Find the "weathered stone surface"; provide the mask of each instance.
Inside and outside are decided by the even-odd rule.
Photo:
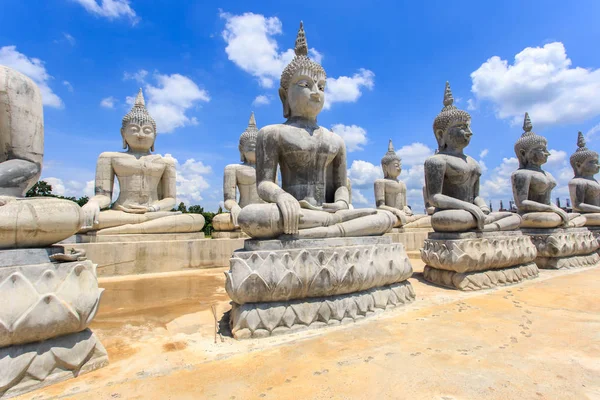
[[[546,269],[567,269],[596,266],[600,264],[600,256],[598,252],[594,252],[586,255],[577,255],[562,257],[538,257],[535,261],[539,268]]]
[[[84,330],[94,317],[97,311],[102,291],[98,286],[96,275],[96,265],[89,260],[63,263],[52,263],[48,261],[34,265],[23,265],[11,267],[4,266],[0,268],[0,296],[2,303],[11,305],[0,307],[0,347],[43,340],[57,336]]]
[[[245,249],[234,252],[230,262],[230,270],[226,274],[226,291],[236,304],[258,302],[285,301],[310,297],[323,297],[356,292],[404,281],[412,275],[412,267],[402,244],[390,242],[390,238],[384,237],[362,238],[280,241],[246,241]],[[257,250],[261,245],[265,250]]]
[[[342,295],[320,298],[311,298],[284,302],[233,304],[230,319],[230,323],[233,335],[236,339],[255,338],[289,333],[304,329],[324,327],[349,322],[353,322],[381,311],[412,302],[415,298],[415,294],[410,283],[406,281],[365,291]]]
[[[594,177],[600,170],[599,156],[597,152],[587,149],[584,136],[581,132],[578,132],[577,150],[570,156],[570,162],[574,173],[574,177],[569,183],[569,190],[574,212],[575,211],[582,214],[586,218],[585,226],[600,226],[600,184]]]
[[[444,233],[430,233],[421,250],[421,258],[429,267],[461,273],[505,268],[529,263],[535,259],[537,252],[529,237],[518,231],[507,231],[505,232],[488,232]]]
[[[109,363],[107,352],[95,335],[89,329],[79,332],[65,335],[38,342],[0,348],[0,397],[9,398],[65,380],[72,378],[105,366]]]
[[[539,268],[556,269],[590,266],[598,263],[597,254],[599,244],[593,233],[586,228],[559,228],[555,229],[522,229],[522,232],[530,237],[532,242],[537,247],[537,257],[535,261]]]
[[[151,241],[156,242],[162,242],[174,240],[193,240],[204,239],[205,237],[204,232],[182,233],[143,234],[131,234],[109,235],[96,235],[94,231],[86,234],[77,234],[59,243],[59,244],[84,243],[102,243],[107,242],[111,243],[132,242],[147,242]]]
[[[406,251],[417,251],[423,247],[424,241],[428,238],[428,234],[433,230],[430,228],[395,228],[390,232],[386,233],[385,236],[390,237],[394,243],[402,243]]]
[[[233,230],[235,231],[213,231],[211,235],[212,239],[236,239],[241,238],[245,239],[249,238],[249,236],[243,232],[238,230]]]
[[[533,262],[499,269],[491,269],[486,271],[468,272],[458,272],[433,268],[429,266],[425,267],[423,273],[424,279],[435,284],[465,291],[469,291],[486,289],[518,283],[524,280],[536,278],[539,274],[538,266]]]

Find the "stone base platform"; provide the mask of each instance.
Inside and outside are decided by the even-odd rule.
[[[0,349],[0,397],[9,398],[60,382],[103,367],[108,364],[108,356],[106,350],[91,330],[87,329],[83,331],[53,338],[45,341],[5,347]]]
[[[580,228],[538,229],[521,229],[522,232],[530,237],[532,242],[537,247],[537,257],[535,261],[539,268],[550,269],[556,269],[586,267],[595,265],[600,263],[600,257],[598,254],[599,245],[598,240],[588,228],[584,227]]]
[[[243,249],[234,252],[230,261],[230,269],[226,274],[226,291],[234,302],[230,322],[234,338],[262,337],[301,329],[324,326],[357,319],[394,306],[412,301],[415,297],[409,282],[405,282],[412,274],[412,267],[402,244],[392,242],[390,237],[344,238],[291,240],[246,240]]]
[[[499,269],[495,269],[479,272],[472,272],[462,273],[451,271],[438,269],[427,266],[424,269],[423,273],[425,280],[438,285],[465,291],[471,291],[491,288],[519,283],[524,280],[536,278],[539,274],[538,266],[533,262],[513,267]]]
[[[395,228],[390,232],[386,233],[385,236],[391,237],[393,242],[398,243],[402,243],[406,251],[417,251],[421,249],[429,233],[434,231],[430,228]]]
[[[201,233],[129,235],[75,235],[68,242],[64,241],[56,245],[62,251],[74,248],[85,250],[88,258],[98,264],[98,276],[102,277],[166,272],[200,268],[208,268],[228,265],[230,257],[233,251],[243,247],[244,239],[204,239],[205,234]]]
[[[239,238],[248,239],[249,237],[248,235],[241,231],[213,231],[211,235],[213,239],[235,239]]]
[[[533,263],[538,253],[527,235],[523,235],[520,231],[498,232],[430,233],[421,250],[421,258],[426,265],[424,272],[424,278],[432,283],[462,290],[477,290],[515,283],[536,277],[539,269]]]

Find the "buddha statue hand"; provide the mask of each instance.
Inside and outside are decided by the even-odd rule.
[[[98,220],[100,212],[100,206],[95,200],[91,200],[82,207],[83,217],[83,224],[82,229],[89,229],[93,228],[93,226],[98,224]]]
[[[324,211],[334,213],[341,210],[348,210],[348,205],[345,201],[341,200],[343,201],[339,201],[332,203],[323,203],[322,207]]]
[[[564,226],[568,226],[570,222],[568,213],[563,210],[557,206],[553,204],[551,204],[551,208],[552,207],[554,212],[560,216],[563,221],[562,225]]]
[[[239,228],[238,219],[239,214],[242,209],[238,204],[236,204],[230,209],[231,220],[235,228]]]
[[[396,209],[398,208],[388,207],[384,207],[386,208],[381,208],[392,213],[396,216],[401,223],[401,225],[405,225],[407,222],[406,213],[402,210]]]
[[[408,206],[404,206],[403,209],[404,214],[408,216],[412,216],[413,214],[412,210]]]
[[[301,214],[301,209],[298,200],[290,194],[286,192],[281,192],[276,199],[276,203],[282,216],[283,222],[283,233],[293,235],[299,233],[299,222]]]
[[[128,213],[137,214],[144,214],[148,212],[152,212],[159,211],[153,206],[147,206],[131,204],[129,204],[125,206],[121,205],[119,205],[114,209]]]
[[[477,223],[477,230],[482,230],[484,229],[486,216],[483,209],[478,206],[473,204],[467,204],[465,208],[465,210],[472,214],[475,219]]]

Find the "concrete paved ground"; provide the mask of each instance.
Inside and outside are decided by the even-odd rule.
[[[467,293],[444,289],[423,283],[418,272],[411,280],[417,294],[415,303],[354,324],[264,339],[240,341],[227,337],[214,343],[214,319],[210,306],[215,305],[219,320],[229,307],[221,268],[135,279],[131,278],[104,280],[102,286],[107,287],[106,306],[91,325],[109,351],[110,363],[108,367],[24,396],[38,400],[54,398],[93,399],[425,399],[457,400],[461,399],[600,399],[600,271],[599,267],[569,271],[542,271],[539,279],[495,290]],[[423,270],[420,261],[411,260],[417,272]],[[187,301],[177,300],[177,293]]]

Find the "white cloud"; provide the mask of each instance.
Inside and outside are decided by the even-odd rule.
[[[479,157],[482,159],[486,157],[489,153],[489,150],[487,149],[485,149],[480,152]]]
[[[0,64],[16,70],[24,74],[33,80],[38,86],[41,92],[43,104],[55,108],[63,108],[64,105],[62,101],[52,90],[48,84],[53,77],[46,71],[43,60],[35,58],[29,58],[16,50],[16,46],[5,46],[0,48]]]
[[[343,76],[336,78],[328,78],[326,84],[324,109],[330,109],[332,104],[338,102],[356,102],[362,94],[361,88],[365,88],[371,90],[374,85],[374,78],[375,74],[372,71],[362,68],[355,74],[351,77]]]
[[[156,121],[158,133],[171,133],[176,129],[181,127],[198,124],[198,120],[194,117],[187,116],[187,112],[194,107],[200,102],[210,102],[210,97],[208,91],[199,88],[197,84],[188,77],[178,74],[174,74],[168,75],[155,72],[152,77],[156,82],[156,86],[150,83],[146,83],[144,87],[144,94],[148,111]],[[125,73],[124,79],[134,79],[143,82],[147,74],[144,69],[132,74]],[[131,96],[126,98],[126,104],[133,105],[135,97]]]
[[[593,141],[600,130],[600,123],[590,129],[585,135],[585,139],[588,141]]]
[[[337,134],[341,136],[344,140],[348,152],[352,152],[364,149],[360,146],[367,145],[367,134],[366,130],[359,126],[355,125],[348,126],[341,124],[336,124],[332,126],[332,131]]]
[[[521,124],[525,110],[529,112],[534,123],[540,125],[582,122],[600,114],[600,69],[588,69],[580,67],[572,67],[572,62],[567,56],[564,45],[560,42],[553,42],[540,47],[527,47],[515,56],[514,63],[510,66],[508,61],[496,56],[490,58],[471,74],[472,82],[472,91],[478,100],[487,100],[493,104],[497,117],[501,119],[509,119],[516,124]]]
[[[72,46],[75,46],[76,42],[76,40],[73,36],[68,33],[63,32],[63,36],[68,43]]]
[[[121,17],[128,18],[134,26],[139,20],[139,18],[134,10],[131,8],[129,0],[99,0],[100,4],[97,0],[73,0],[81,5],[89,12],[95,15],[108,18],[110,20],[121,18]]]
[[[369,200],[365,197],[359,189],[353,189],[352,192],[352,203],[355,204],[369,204]]]
[[[225,49],[229,60],[245,71],[256,77],[261,87],[272,88],[279,79],[284,68],[294,58],[294,51],[290,48],[281,52],[274,37],[282,34],[282,24],[278,17],[266,17],[260,14],[248,13],[237,15],[221,12],[220,17],[225,20],[225,28],[221,34],[227,45]],[[351,77],[345,76],[327,79],[324,109],[328,109],[336,102],[356,102],[361,95],[364,88],[372,89],[374,84],[374,72],[362,68]],[[323,55],[314,48],[309,48],[309,55],[317,63],[322,63]]]
[[[169,154],[166,154],[165,157],[173,158],[176,164],[177,174],[177,202],[183,201],[188,206],[197,204],[203,200],[203,193],[210,188],[210,184],[206,180],[205,175],[212,174],[212,167],[206,165],[201,161],[197,161],[194,159],[188,159],[182,165],[174,158]]]
[[[72,84],[68,81],[65,80],[64,79],[63,84],[67,89],[69,92],[73,92],[74,90]]]
[[[63,181],[62,179],[54,177],[46,177],[41,179],[49,184],[52,188],[52,193],[59,196],[70,197],[74,197],[78,198],[84,196],[90,197],[94,195],[94,182],[93,180],[85,182],[74,180],[69,180]]]
[[[372,187],[373,183],[377,179],[383,178],[383,174],[382,170],[380,166],[376,166],[369,162],[360,160],[353,161],[349,170],[348,171],[348,176],[351,180],[353,188],[363,188]]]
[[[104,98],[103,98],[100,103],[100,106],[106,108],[112,109],[118,100],[112,96]]]
[[[139,83],[145,83],[145,80],[148,74],[148,70],[141,69],[140,70],[133,73],[125,72],[124,73],[123,80],[134,80],[138,82]]]
[[[255,106],[267,105],[271,103],[270,97],[269,97],[266,95],[258,95],[254,100],[252,104]]]
[[[396,151],[400,157],[402,161],[402,165],[405,166],[422,165],[428,157],[434,154],[434,150],[430,148],[426,145],[419,142],[417,142],[404,146]]]

